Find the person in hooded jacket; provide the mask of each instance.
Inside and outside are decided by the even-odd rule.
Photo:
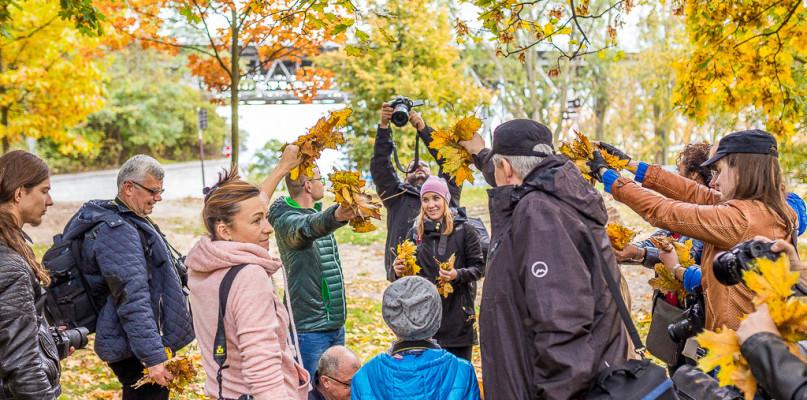
[[[310,378],[292,344],[290,330],[294,331],[293,315],[278,295],[272,275],[283,267],[280,260],[269,255],[269,238],[273,230],[267,219],[269,198],[283,175],[300,163],[296,156],[297,146],[288,146],[278,166],[260,188],[241,180],[235,172],[226,173],[207,193],[202,216],[209,235],[197,242],[188,254],[186,264],[189,268],[188,281],[194,313],[194,326],[206,375],[205,394],[211,398],[237,399],[246,394],[257,400],[284,399],[307,399]],[[214,359],[214,339],[218,328],[219,292],[222,280],[231,268],[246,264],[235,276],[229,293],[223,321],[226,340],[226,360],[222,369]]]
[[[576,399],[584,397],[600,370],[626,363],[628,342],[626,330],[602,273],[608,273],[618,282],[621,277],[605,228],[607,214],[602,196],[588,183],[567,156],[554,154],[552,134],[546,126],[531,120],[517,119],[498,126],[494,132],[492,150],[484,149],[484,140],[476,133],[471,140],[459,143],[480,161],[481,168],[497,187],[489,190],[492,236],[479,319],[484,395],[487,400]],[[608,265],[599,265],[601,252]],[[487,155],[481,160],[477,157],[483,149]]]
[[[471,361],[473,346],[477,344],[477,336],[474,326],[476,319],[474,301],[476,294],[476,282],[483,277],[484,265],[479,235],[474,227],[466,224],[467,219],[462,208],[456,210],[449,208],[449,188],[445,180],[433,176],[428,178],[421,188],[422,205],[420,214],[416,221],[416,225],[410,229],[407,238],[417,245],[416,260],[420,268],[419,275],[438,285],[444,285],[448,281],[454,292],[445,291],[442,297],[442,317],[440,328],[434,337],[440,346],[458,357]],[[405,265],[402,259],[396,258],[393,265],[396,276],[400,277],[404,271]],[[449,261],[453,256],[455,260],[451,270],[440,269],[440,264]]]
[[[406,276],[396,280],[384,290],[382,302],[382,317],[398,339],[387,352],[376,355],[355,373],[351,382],[351,400],[390,400],[394,399],[409,400],[480,400],[480,391],[474,368],[469,361],[457,357],[440,347],[432,338],[439,328],[442,313],[440,296],[434,284],[419,276]]]

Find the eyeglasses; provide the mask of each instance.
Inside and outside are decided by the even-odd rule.
[[[346,383],[336,379],[330,376],[324,375],[321,376],[326,377],[327,377],[332,380],[343,385],[344,386],[350,388],[352,383],[352,380]]]
[[[326,181],[325,177],[321,177],[317,179],[311,178],[307,179],[308,182],[319,181],[324,185],[326,182]]]
[[[153,196],[161,195],[161,194],[165,192],[165,188],[155,189],[150,189],[137,182],[131,180],[128,182],[130,182],[139,187],[145,190],[151,194]]]

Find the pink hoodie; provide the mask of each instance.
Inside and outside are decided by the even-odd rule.
[[[218,294],[221,281],[230,267],[240,264],[248,264],[236,277],[231,288],[224,320],[227,339],[228,368],[223,370],[223,397],[236,398],[244,394],[251,394],[256,400],[273,399],[306,399],[310,378],[308,372],[294,360],[294,352],[289,343],[289,314],[274,289],[270,276],[280,268],[281,262],[270,257],[268,251],[255,244],[212,240],[203,236],[188,253],[186,264],[189,268],[189,287],[195,333],[201,352],[202,363],[207,375],[205,395],[218,399],[218,384],[216,380],[218,367],[213,358],[213,343],[217,327],[219,301]]]

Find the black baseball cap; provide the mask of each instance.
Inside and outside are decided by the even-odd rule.
[[[758,129],[754,129],[731,133],[720,139],[717,150],[714,156],[700,165],[703,166],[709,166],[725,156],[729,154],[738,153],[761,154],[766,154],[778,157],[777,145],[775,137],[771,134]]]
[[[544,125],[532,120],[526,119],[514,119],[498,126],[493,132],[492,149],[488,159],[494,154],[515,156],[516,155],[547,157],[554,152],[554,147],[552,141],[552,132]],[[547,145],[551,151],[550,153],[535,149],[539,145]]]

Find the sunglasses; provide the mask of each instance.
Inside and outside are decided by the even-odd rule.
[[[139,187],[145,190],[151,194],[153,196],[161,195],[161,194],[165,192],[165,188],[155,189],[150,189],[137,182],[131,180],[128,182],[130,182]]]

